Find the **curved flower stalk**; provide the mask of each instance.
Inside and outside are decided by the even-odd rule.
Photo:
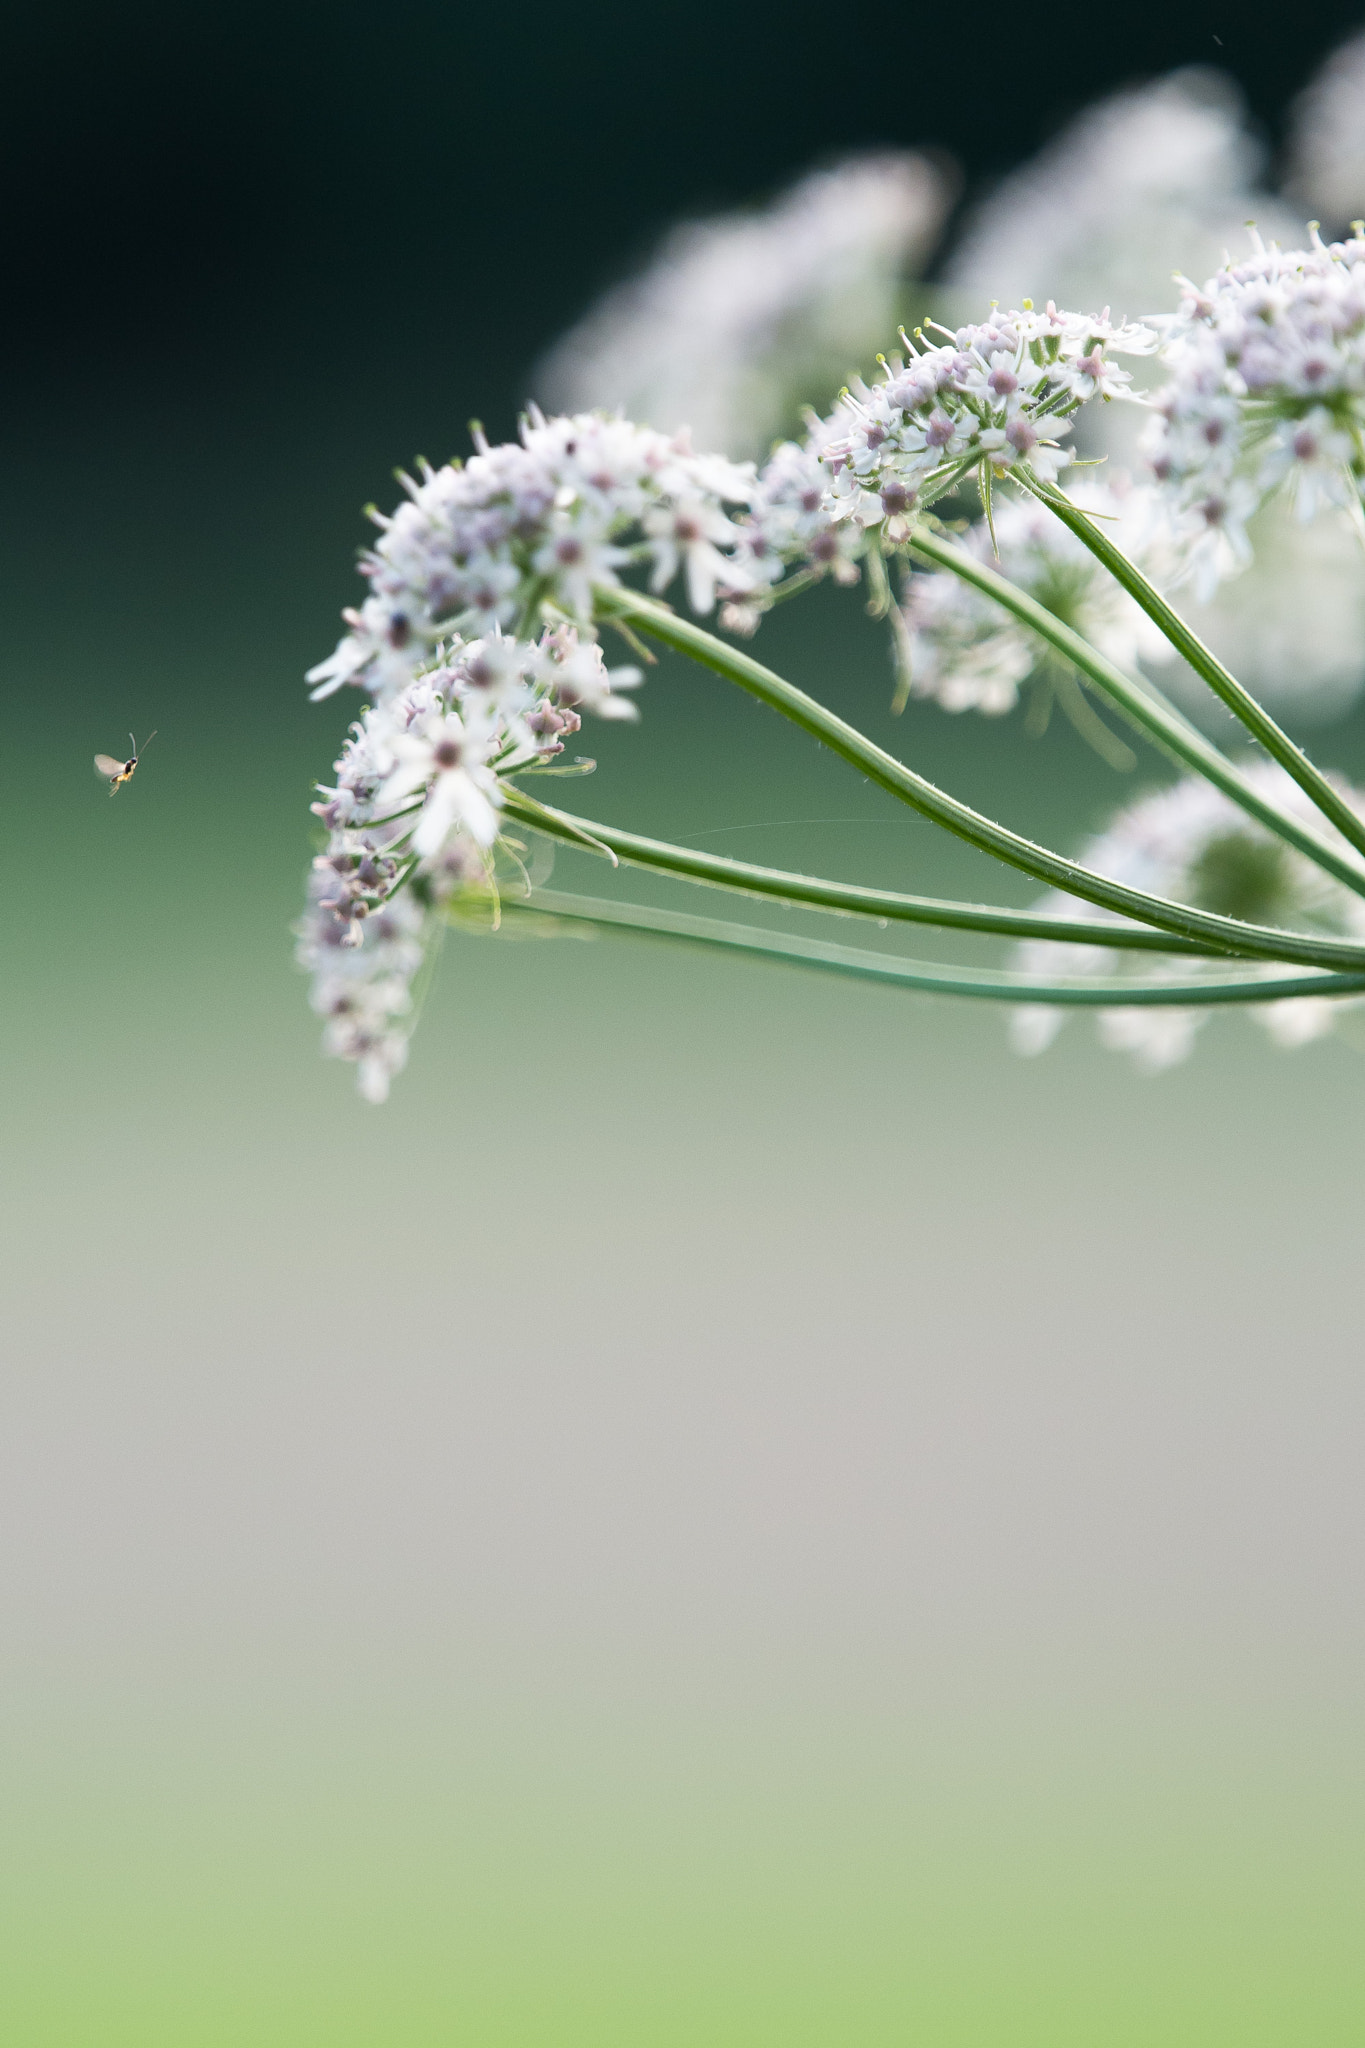
[[[1044,981],[1007,972],[962,970],[941,963],[921,962],[682,913],[541,890],[528,912],[516,903],[508,907],[514,919],[526,914],[537,927],[556,921],[672,939],[779,960],[924,993],[999,1001],[1010,997],[1021,1003],[1097,1008],[1116,1003],[1145,1012],[1172,1011],[1192,999],[1205,1005],[1265,1007],[1268,996],[1283,1004],[1303,997],[1322,1001],[1324,989],[1334,998],[1365,993],[1365,973],[1298,976],[1269,967],[1259,976],[1109,980],[1085,976]]]
[[[639,667],[607,669],[597,631],[611,625],[644,656],[649,641],[702,663],[785,716],[890,795],[998,859],[1104,914],[1067,920],[1068,944],[1194,956],[1193,978],[1120,975],[1101,987],[1081,974],[1075,1001],[1144,1008],[1249,1000],[1248,963],[1274,997],[1338,997],[1363,986],[1365,934],[1330,898],[1295,892],[1230,907],[1144,885],[1042,847],[964,805],[754,659],[673,610],[661,593],[679,587],[694,610],[747,634],[770,605],[827,575],[846,583],[867,572],[876,608],[886,609],[886,557],[902,554],[951,573],[1109,696],[1129,720],[1327,879],[1315,885],[1365,899],[1365,833],[1353,799],[1322,777],[1196,641],[1149,580],[1055,484],[1074,416],[1090,398],[1129,395],[1116,354],[1149,352],[1151,331],[1049,308],[1004,313],[886,362],[876,389],[859,386],[800,444],[782,444],[760,473],[616,417],[528,418],[519,443],[479,449],[467,466],[424,471],[362,565],[371,589],[335,653],[310,673],[316,697],[353,685],[369,698],[315,807],[327,838],[314,866],[300,946],[331,1051],[357,1063],[362,1092],[379,1101],[404,1060],[424,965],[444,924],[473,911],[496,927],[502,897],[537,904],[511,824],[709,886],[738,888],[798,907],[1040,939],[1047,916],[905,896],[729,863],[537,805],[519,778],[591,768],[557,760],[584,715],[632,717]],[[1018,561],[1026,577],[1047,551],[1026,533],[1033,517],[1050,518],[1114,578],[1119,595],[1107,604],[1062,545],[1071,585],[1043,599],[944,536],[926,508],[974,472],[991,529],[993,485],[1012,475],[1039,503],[1019,520]],[[1137,653],[1149,621],[1267,735],[1309,801],[1246,775],[1061,614],[1122,652]],[[838,972],[875,973],[848,949],[774,932],[755,941],[618,905],[607,920],[766,953]],[[987,996],[1073,1001],[1056,975],[1023,988],[1009,976],[900,964],[873,978]]]
[[[1234,807],[1227,797],[1196,776],[1128,805],[1082,853],[1086,863],[1128,884],[1252,922],[1306,928],[1344,938],[1365,936],[1365,901]],[[1132,1006],[1099,1011],[1098,1028],[1103,1044],[1129,1053],[1148,1071],[1158,1071],[1186,1058],[1209,1012],[1201,1007],[1176,1005],[1158,1010]],[[1116,975],[1158,987],[1165,976],[1136,953],[1114,954],[1106,945],[1032,938],[1016,946],[1012,962],[1021,975],[1063,981]],[[1342,1002],[1310,991],[1288,999],[1251,1005],[1250,1012],[1282,1047],[1301,1046],[1331,1031],[1342,1013]],[[1065,1018],[1061,1007],[1037,1006],[1015,1012],[1011,1035],[1020,1052],[1039,1053],[1053,1041]],[[1309,817],[1308,799],[1280,767],[1266,762],[1249,773],[1266,794],[1289,811]],[[1055,891],[1035,906],[1035,914],[1067,919],[1072,907],[1069,898]],[[1365,793],[1342,784],[1342,795],[1365,816]],[[1195,984],[1208,968],[1188,970]]]
[[[974,847],[1033,877],[1044,880],[1092,904],[1203,944],[1226,956],[1294,961],[1346,971],[1365,965],[1365,949],[1353,943],[1253,925],[1132,888],[1019,835],[951,796],[871,741],[844,720],[739,649],[734,649],[654,601],[620,590],[604,600],[604,616],[627,619],[640,632],[712,669],[784,716],[879,787]],[[1343,857],[1275,805],[1259,796],[1247,779],[1234,770],[1223,777],[1239,802],[1253,804],[1259,817],[1314,858],[1327,861],[1365,895],[1365,868]],[[1044,624],[1099,676],[1107,673],[1107,663],[1037,607],[1040,630]],[[1203,762],[1205,775],[1230,768],[1210,745],[1191,731],[1188,751]],[[1174,742],[1188,731],[1167,713],[1160,716]],[[1028,608],[1032,601],[1017,591],[1010,602]],[[999,578],[1002,595],[1013,588]]]
[[[1275,491],[1251,517],[1246,530],[1254,558],[1243,572],[1220,583],[1207,603],[1197,600],[1188,581],[1162,585],[1179,593],[1182,612],[1204,643],[1217,648],[1224,663],[1275,717],[1303,723],[1326,724],[1343,715],[1365,690],[1365,550],[1346,515],[1300,520],[1292,496]],[[1198,677],[1189,675],[1167,647],[1169,667],[1152,671],[1164,690],[1197,717],[1203,696]]]

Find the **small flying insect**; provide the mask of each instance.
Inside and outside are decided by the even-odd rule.
[[[129,758],[121,761],[106,754],[97,754],[94,758],[94,767],[98,775],[109,780],[111,796],[117,793],[120,786],[130,780],[138,764],[140,753],[135,737],[130,733],[132,751]],[[143,744],[143,749],[156,735],[155,730]]]

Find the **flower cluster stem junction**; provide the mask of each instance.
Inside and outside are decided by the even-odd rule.
[[[1365,991],[1365,974],[1248,975],[1222,980],[1137,981],[1112,977],[1089,977],[1049,982],[1001,971],[959,969],[936,963],[921,963],[814,939],[694,915],[537,889],[529,898],[506,904],[507,916],[547,916],[598,929],[619,930],[751,954],[926,993],[1040,1004],[1107,1008],[1259,1003],[1289,997],[1353,994]]]
[[[1004,907],[964,903],[851,884],[758,865],[651,838],[547,806],[508,783],[505,808],[508,816],[568,845],[606,853],[622,864],[803,908],[946,929],[1164,953],[1225,958],[1228,950],[1138,926],[1083,918],[1059,918]]]

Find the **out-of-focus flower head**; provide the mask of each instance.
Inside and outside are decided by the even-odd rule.
[[[1301,521],[1290,498],[1275,493],[1251,516],[1246,531],[1255,556],[1249,568],[1199,603],[1187,589],[1178,592],[1182,614],[1222,661],[1277,715],[1291,714],[1299,722],[1328,720],[1345,712],[1365,687],[1365,550],[1344,516]],[[1205,685],[1166,649],[1167,666],[1153,678],[1197,720],[1216,710]]]
[[[904,687],[910,697],[933,699],[949,711],[975,710],[995,716],[1012,710],[1027,679],[1035,679],[1044,693],[1034,723],[1041,728],[1055,692],[1064,709],[1075,713],[1079,680],[1063,680],[1055,652],[1000,607],[950,571],[923,569],[909,574],[901,613]],[[1146,615],[1052,511],[1032,497],[1019,498],[997,495],[990,524],[983,518],[963,537],[966,550],[994,568],[1126,670],[1169,655],[1169,645]],[[1091,470],[1078,477],[1068,493],[1073,502],[1100,519],[1127,555],[1158,585],[1168,581],[1173,567],[1169,531],[1156,491],[1132,484],[1123,472],[1101,477]]]
[[[1287,190],[1296,202],[1337,229],[1343,229],[1355,217],[1365,213],[1365,34],[1358,34],[1338,48],[1293,105],[1287,151]]]
[[[1127,885],[1242,920],[1356,938],[1365,937],[1365,901],[1245,814],[1228,797],[1198,776],[1189,776],[1126,807],[1078,856],[1085,865]],[[1185,1059],[1209,1014],[1208,1009],[1174,1007],[1101,1009],[1097,1020],[1102,1041],[1114,1050],[1128,1051],[1147,1071],[1158,1071]],[[1170,969],[1144,955],[1064,942],[1029,940],[1015,948],[1014,965],[1039,978],[1124,974],[1159,981]],[[1281,1046],[1297,1047],[1329,1032],[1346,1007],[1358,1007],[1363,999],[1303,996],[1252,1007],[1251,1013]],[[1323,822],[1309,798],[1277,763],[1262,762],[1247,770],[1249,780],[1281,809],[1322,830]],[[1065,1019],[1064,1010],[1032,1005],[1016,1011],[1011,1032],[1017,1051],[1038,1054],[1050,1044]],[[1074,916],[1074,898],[1052,891],[1038,906],[1045,915]],[[1365,817],[1365,793],[1340,784],[1352,807]],[[1214,979],[1226,973],[1226,965],[1213,960],[1206,969]],[[1181,973],[1198,974],[1198,966],[1182,959]],[[1283,971],[1269,963],[1260,971],[1271,975]]]
[[[536,390],[549,404],[569,410],[615,408],[666,431],[687,426],[699,444],[757,456],[796,419],[801,402],[825,400],[895,330],[904,282],[933,248],[956,185],[947,166],[912,153],[855,156],[801,179],[767,207],[678,226],[664,241],[646,272],[611,291],[553,349],[536,372]]]
[[[1253,186],[1263,153],[1243,125],[1241,101],[1233,84],[1216,72],[1192,68],[1103,100],[1085,111],[1033,160],[1006,178],[975,212],[943,273],[947,285],[1016,304],[1025,297],[1077,305],[1111,304],[1126,316],[1141,317],[1169,303],[1170,276],[1175,267],[1205,275],[1242,236],[1246,219],[1254,214],[1272,236],[1295,231],[1295,217]]]

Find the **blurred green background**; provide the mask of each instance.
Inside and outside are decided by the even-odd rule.
[[[0,2038],[24,2048],[383,2043],[801,2048],[1354,2043],[1364,2034],[1359,1241],[1365,1061],[1338,1041],[1286,1059],[1242,1021],[1216,1020],[1188,1068],[1143,1081],[1075,1024],[1042,1062],[1010,1056],[1000,1015],[646,945],[451,939],[409,1069],[380,1113],[322,1060],[288,939],[309,848],[307,801],[352,707],[306,705],[300,672],[331,646],[365,499],[390,497],[392,463],[455,450],[470,412],[506,433],[539,350],[677,214],[746,199],[832,148],[931,141],[954,150],[977,190],[1084,100],[1130,76],[1217,54],[1267,127],[1358,10],[1313,6],[1274,24],[1206,5],[1148,6],[1098,32],[1090,8],[949,14],[813,7],[373,10],[285,2],[270,8],[51,7],[14,16],[3,74],[7,395],[1,459],[9,908],[3,995],[5,1350],[0,1438]],[[904,886],[1028,898],[710,679],[669,664],[648,682],[641,727],[600,732],[583,809],[728,850]],[[764,627],[763,655],[991,814],[1071,845],[1129,789],[1071,739],[913,709],[894,725],[884,646],[852,595],[824,594]],[[135,785],[111,804],[88,757],[160,726]],[[1361,718],[1313,739],[1323,759],[1365,776]],[[556,882],[605,889],[591,860],[562,855]]]

